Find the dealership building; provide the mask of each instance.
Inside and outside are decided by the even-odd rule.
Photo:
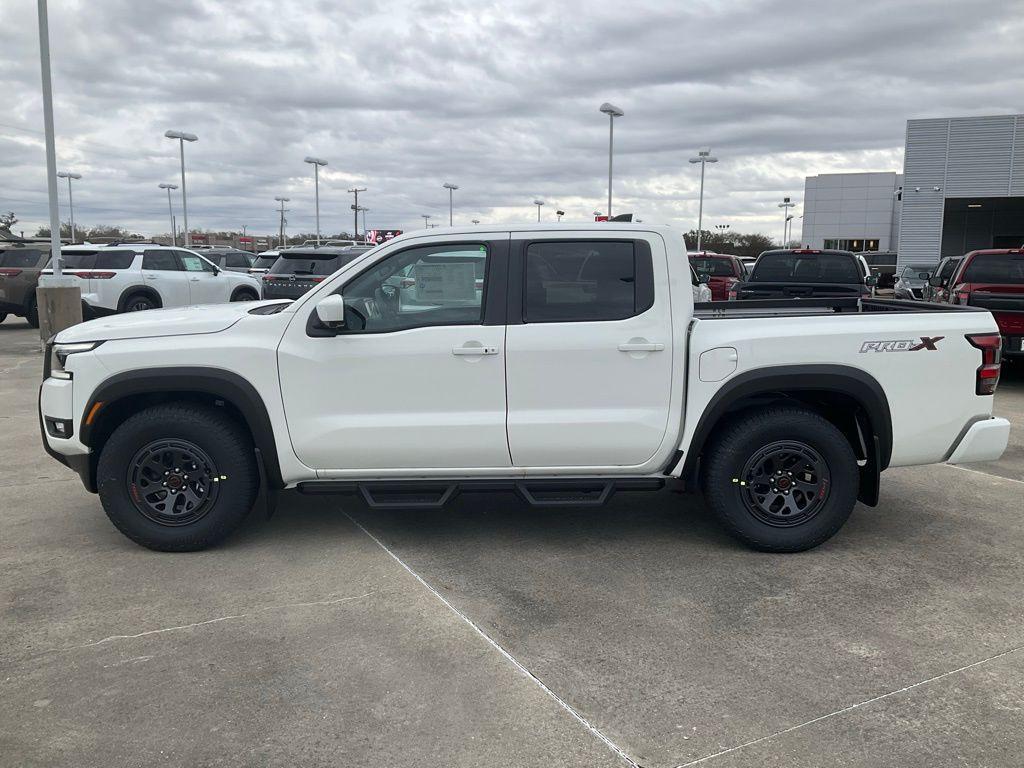
[[[903,172],[826,174],[806,178],[802,242],[810,247],[873,251],[897,250],[900,263],[933,263],[943,256],[962,254],[973,249],[1024,247],[1024,115],[908,120]]]

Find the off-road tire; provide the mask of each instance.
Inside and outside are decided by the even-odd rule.
[[[202,550],[221,542],[236,529],[252,508],[258,492],[259,478],[252,441],[247,431],[221,408],[185,402],[152,406],[129,417],[112,433],[100,452],[97,473],[97,485],[101,502],[108,517],[121,532],[137,543],[152,550],[174,552]],[[186,524],[164,524],[148,517],[137,505],[139,492],[132,482],[133,463],[148,446],[164,440],[176,441],[196,447],[209,458],[216,471],[216,494],[201,517]]]
[[[858,494],[859,480],[857,461],[849,442],[835,426],[817,413],[801,408],[780,406],[761,410],[747,410],[733,417],[720,427],[704,454],[702,476],[705,501],[731,535],[754,549],[770,552],[797,552],[817,547],[837,533],[852,512]],[[767,516],[753,501],[743,476],[745,468],[768,448],[789,441],[809,448],[824,462],[827,478],[824,499],[809,519],[791,524],[781,517],[770,524],[761,518]]]

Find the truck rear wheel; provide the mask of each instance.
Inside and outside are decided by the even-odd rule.
[[[772,552],[798,552],[818,546],[836,533],[848,518],[856,501],[859,479],[856,458],[848,441],[834,425],[812,411],[788,407],[777,407],[762,411],[748,411],[732,419],[723,427],[705,454],[704,491],[707,503],[731,535],[755,549]]]
[[[219,408],[189,403],[175,403],[150,407],[128,418],[114,431],[100,452],[96,485],[106,514],[119,530],[141,546],[160,551],[194,551],[217,544],[233,532],[252,508],[258,489],[258,472],[251,440],[245,430]]]

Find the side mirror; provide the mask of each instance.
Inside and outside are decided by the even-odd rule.
[[[917,277],[921,280],[929,280],[931,276],[931,274],[927,272],[920,272]]]
[[[327,296],[318,302],[315,308],[315,312],[321,324],[325,327],[331,329],[339,329],[345,327],[345,303],[343,297],[337,294],[332,294]]]
[[[872,288],[878,284],[878,277],[874,275],[869,275],[865,277],[864,284]]]
[[[932,287],[940,288],[943,287],[944,282],[942,278],[936,275],[928,278],[928,284]]]
[[[709,282],[710,276],[708,273],[698,273],[698,282],[702,284],[706,284]]]

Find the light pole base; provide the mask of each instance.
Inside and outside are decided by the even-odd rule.
[[[36,292],[39,323],[40,339],[44,343],[52,336],[67,328],[82,322],[83,318],[82,309],[81,291],[78,279],[71,277],[58,278],[49,276],[40,277]]]

